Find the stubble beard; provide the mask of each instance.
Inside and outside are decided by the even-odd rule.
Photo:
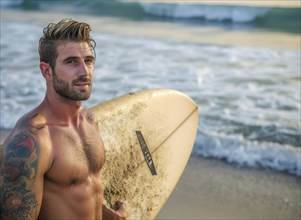
[[[57,94],[66,99],[72,100],[75,101],[81,101],[88,100],[90,96],[91,92],[91,88],[82,91],[78,91],[74,88],[73,87],[74,81],[76,80],[72,81],[71,85],[67,84],[69,83],[59,78],[58,77],[56,73],[54,71],[53,78],[53,87]],[[84,81],[84,79],[83,78],[79,78],[75,81]]]

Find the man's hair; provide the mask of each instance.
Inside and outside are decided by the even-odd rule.
[[[43,31],[43,35],[39,41],[39,48],[40,61],[43,62],[49,63],[54,70],[55,65],[55,61],[57,57],[57,53],[56,49],[61,43],[66,41],[81,42],[87,42],[93,52],[97,43],[90,37],[91,27],[86,23],[77,21],[70,19],[64,19],[56,24],[51,22]]]

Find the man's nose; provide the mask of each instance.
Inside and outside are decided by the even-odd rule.
[[[83,76],[85,76],[89,74],[89,69],[85,62],[81,62],[79,66],[78,73],[78,75]]]

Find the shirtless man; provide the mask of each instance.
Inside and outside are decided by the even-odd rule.
[[[103,194],[104,188],[101,182],[100,171],[105,162],[105,154],[103,144],[98,131],[98,123],[93,114],[81,106],[82,102],[90,97],[94,72],[94,53],[95,43],[90,34],[91,29],[88,24],[68,19],[65,19],[56,24],[49,24],[45,29],[39,43],[40,63],[40,70],[46,82],[47,89],[45,98],[40,105],[25,115],[16,123],[15,127],[5,141],[0,156],[1,215],[2,219],[16,220],[51,219],[80,219],[84,220],[91,219],[125,219],[125,209],[123,203],[119,203],[119,207],[116,211],[103,206]]]

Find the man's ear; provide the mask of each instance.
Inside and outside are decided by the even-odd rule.
[[[47,81],[51,81],[53,78],[53,72],[51,67],[50,64],[49,64],[45,62],[40,62],[40,69],[43,76]]]

